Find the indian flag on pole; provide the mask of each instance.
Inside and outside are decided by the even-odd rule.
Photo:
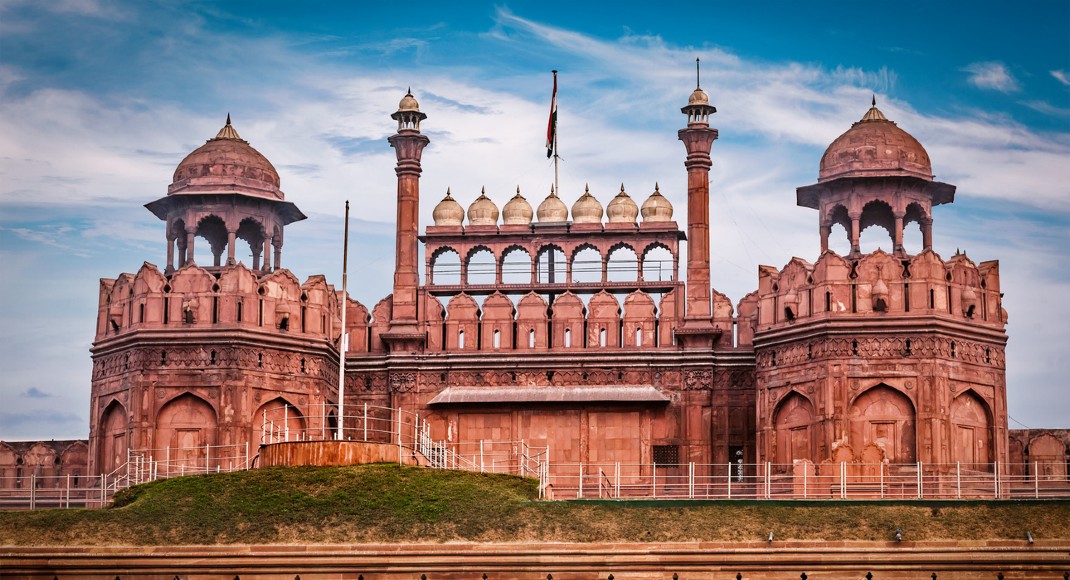
[[[556,146],[557,107],[556,92],[557,94],[557,71],[553,70],[554,81],[551,105],[547,131],[547,139],[546,143],[547,153],[547,158],[552,157]]]

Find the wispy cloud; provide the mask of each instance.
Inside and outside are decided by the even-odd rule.
[[[21,397],[28,398],[34,398],[38,399],[51,397],[51,395],[35,387],[31,387],[25,391],[20,394]]]
[[[1031,100],[1033,101],[1024,101],[1022,104],[1038,112],[1055,117],[1070,117],[1070,108],[1065,108],[1057,107],[1045,101]]]
[[[1049,73],[1061,83],[1066,86],[1070,86],[1070,72],[1063,70],[1053,70]]]
[[[965,72],[969,73],[968,82],[981,89],[992,90],[1007,93],[1020,91],[1020,84],[1003,63],[993,61],[972,63],[961,69]]]

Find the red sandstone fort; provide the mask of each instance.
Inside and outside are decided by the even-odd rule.
[[[279,173],[230,124],[179,163],[165,195],[145,206],[163,222],[167,248],[162,268],[146,262],[136,273],[101,280],[94,342],[89,441],[0,443],[0,474],[8,487],[57,487],[115,471],[137,450],[153,450],[155,460],[226,469],[253,456],[268,439],[329,439],[338,429],[339,382],[343,376],[344,437],[369,424],[369,415],[409,430],[409,416],[445,448],[509,454],[508,441],[548,449],[550,475],[591,474],[616,465],[615,480],[640,481],[677,474],[714,475],[718,467],[774,465],[796,473],[832,465],[956,465],[990,473],[1002,462],[1022,475],[1035,468],[1065,482],[1069,436],[1064,431],[1008,431],[1005,362],[1007,312],[1002,308],[998,261],[975,262],[960,252],[945,259],[932,248],[933,207],[953,203],[956,186],[936,181],[925,147],[873,106],[829,146],[821,159],[816,183],[797,188],[797,205],[816,210],[820,252],[812,261],[796,257],[783,267],[759,266],[757,289],[735,304],[711,287],[709,219],[713,105],[698,87],[682,109],[687,125],[678,132],[688,182],[684,224],[656,185],[640,204],[623,187],[605,205],[587,190],[570,206],[554,191],[534,208],[519,192],[501,207],[484,193],[465,209],[448,192],[421,233],[419,222],[421,156],[429,140],[419,129],[427,117],[410,91],[393,115],[398,131],[387,140],[397,155],[396,259],[392,293],[372,306],[353,301],[319,274],[302,282],[283,266],[284,228],[306,217],[281,191]],[[888,231],[891,251],[860,252],[860,231],[873,226]],[[851,250],[846,256],[828,250],[837,223],[847,232]],[[921,248],[904,247],[904,229],[920,228]],[[253,254],[250,265],[235,260],[239,244]],[[342,373],[338,346],[349,336]],[[245,455],[213,452],[245,448]]]

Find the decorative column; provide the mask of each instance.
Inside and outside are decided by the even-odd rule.
[[[263,252],[263,272],[268,274],[271,270],[271,250],[272,240],[271,236],[264,239]]]
[[[858,256],[861,254],[860,247],[860,220],[861,214],[849,214],[851,225],[850,237],[851,251],[850,256]]]
[[[714,340],[720,332],[712,325],[709,228],[709,171],[712,165],[710,153],[713,141],[718,138],[718,130],[709,126],[709,116],[717,111],[710,103],[707,95],[698,85],[689,98],[688,105],[680,109],[688,118],[687,128],[678,131],[678,137],[685,145],[687,152],[685,163],[688,175],[688,249],[685,312],[683,324],[675,330],[680,343],[686,348],[712,348]]]
[[[185,266],[190,264],[195,265],[195,240],[196,234],[195,230],[187,230],[186,235],[186,244],[184,264]]]
[[[227,235],[227,255],[226,266],[232,266],[236,264],[235,256],[236,230],[228,230]]]
[[[165,274],[172,274],[175,270],[174,261],[175,255],[174,257],[176,243],[176,239],[172,236],[168,234],[167,239],[167,256],[166,261]]]
[[[820,224],[819,227],[819,235],[821,244],[820,248],[821,254],[823,254],[828,251],[829,238],[831,234],[831,224]]]
[[[392,352],[415,352],[423,348],[425,334],[419,326],[417,300],[419,281],[418,275],[419,179],[422,172],[421,161],[422,151],[430,139],[420,133],[419,123],[426,118],[410,90],[400,102],[398,111],[390,116],[398,122],[398,132],[387,139],[396,152],[397,202],[395,272],[392,299],[392,312],[389,329],[381,336]]]
[[[932,230],[933,220],[930,218],[923,218],[919,221],[920,223],[923,241],[922,240],[923,250],[931,250],[932,246]]]
[[[901,257],[904,255],[903,239],[904,221],[905,214],[898,212],[894,214],[895,221],[894,228],[893,251],[894,255]]]

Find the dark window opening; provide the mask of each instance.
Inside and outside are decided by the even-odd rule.
[[[985,351],[985,360],[986,364],[991,364],[991,352],[990,348],[986,348]]]
[[[654,445],[652,448],[653,462],[658,467],[666,467],[675,466],[680,464],[680,459],[679,446],[675,445]]]
[[[143,303],[139,304],[139,323],[143,323],[145,319],[145,305],[146,304]]]
[[[887,304],[883,298],[877,298],[874,302],[873,306],[873,310],[877,312],[883,312],[887,311]]]
[[[213,296],[212,313],[212,323],[214,324],[219,322],[219,296]]]
[[[258,361],[257,366],[258,364],[258,368],[262,368],[263,366],[263,355],[262,353],[258,353],[257,357]]]
[[[243,301],[238,299],[236,307],[236,322],[240,323],[243,319]]]
[[[929,296],[929,308],[931,309],[935,309],[935,291],[934,289],[930,289]]]
[[[857,357],[858,353],[858,341],[853,339],[852,344],[852,355]]]
[[[160,362],[161,365],[165,365],[167,364],[167,360],[166,351],[161,351],[161,355]]]
[[[795,321],[795,315],[790,307],[784,307],[784,313],[785,319],[789,322]]]
[[[168,324],[170,316],[170,298],[165,296],[163,304],[163,324]]]
[[[194,314],[192,308],[187,308],[184,312],[184,322],[187,324],[194,324]]]
[[[300,362],[300,372],[305,374],[306,370],[306,359],[301,357]]]
[[[967,309],[965,316],[968,318],[973,318],[975,309],[975,305],[970,305]]]
[[[857,313],[857,284],[851,284],[851,313]]]
[[[912,353],[912,343],[911,339],[906,339],[905,344],[905,356],[910,356]]]
[[[263,326],[264,318],[264,303],[263,299],[258,299],[258,326]]]
[[[951,341],[950,346],[950,354],[951,358],[956,358],[957,356],[957,352],[956,343],[955,341]]]
[[[289,329],[289,318],[287,317],[283,317],[279,322],[279,327],[278,325],[279,330],[286,331],[290,330]]]
[[[825,309],[826,313],[831,311],[831,292],[826,290],[825,295]]]
[[[909,313],[910,309],[910,289],[908,283],[904,283],[904,311]]]
[[[215,350],[211,350],[213,351],[210,351],[210,364],[215,365],[217,362],[217,354]]]
[[[807,348],[807,358],[808,360],[813,359],[813,345],[808,343]]]

